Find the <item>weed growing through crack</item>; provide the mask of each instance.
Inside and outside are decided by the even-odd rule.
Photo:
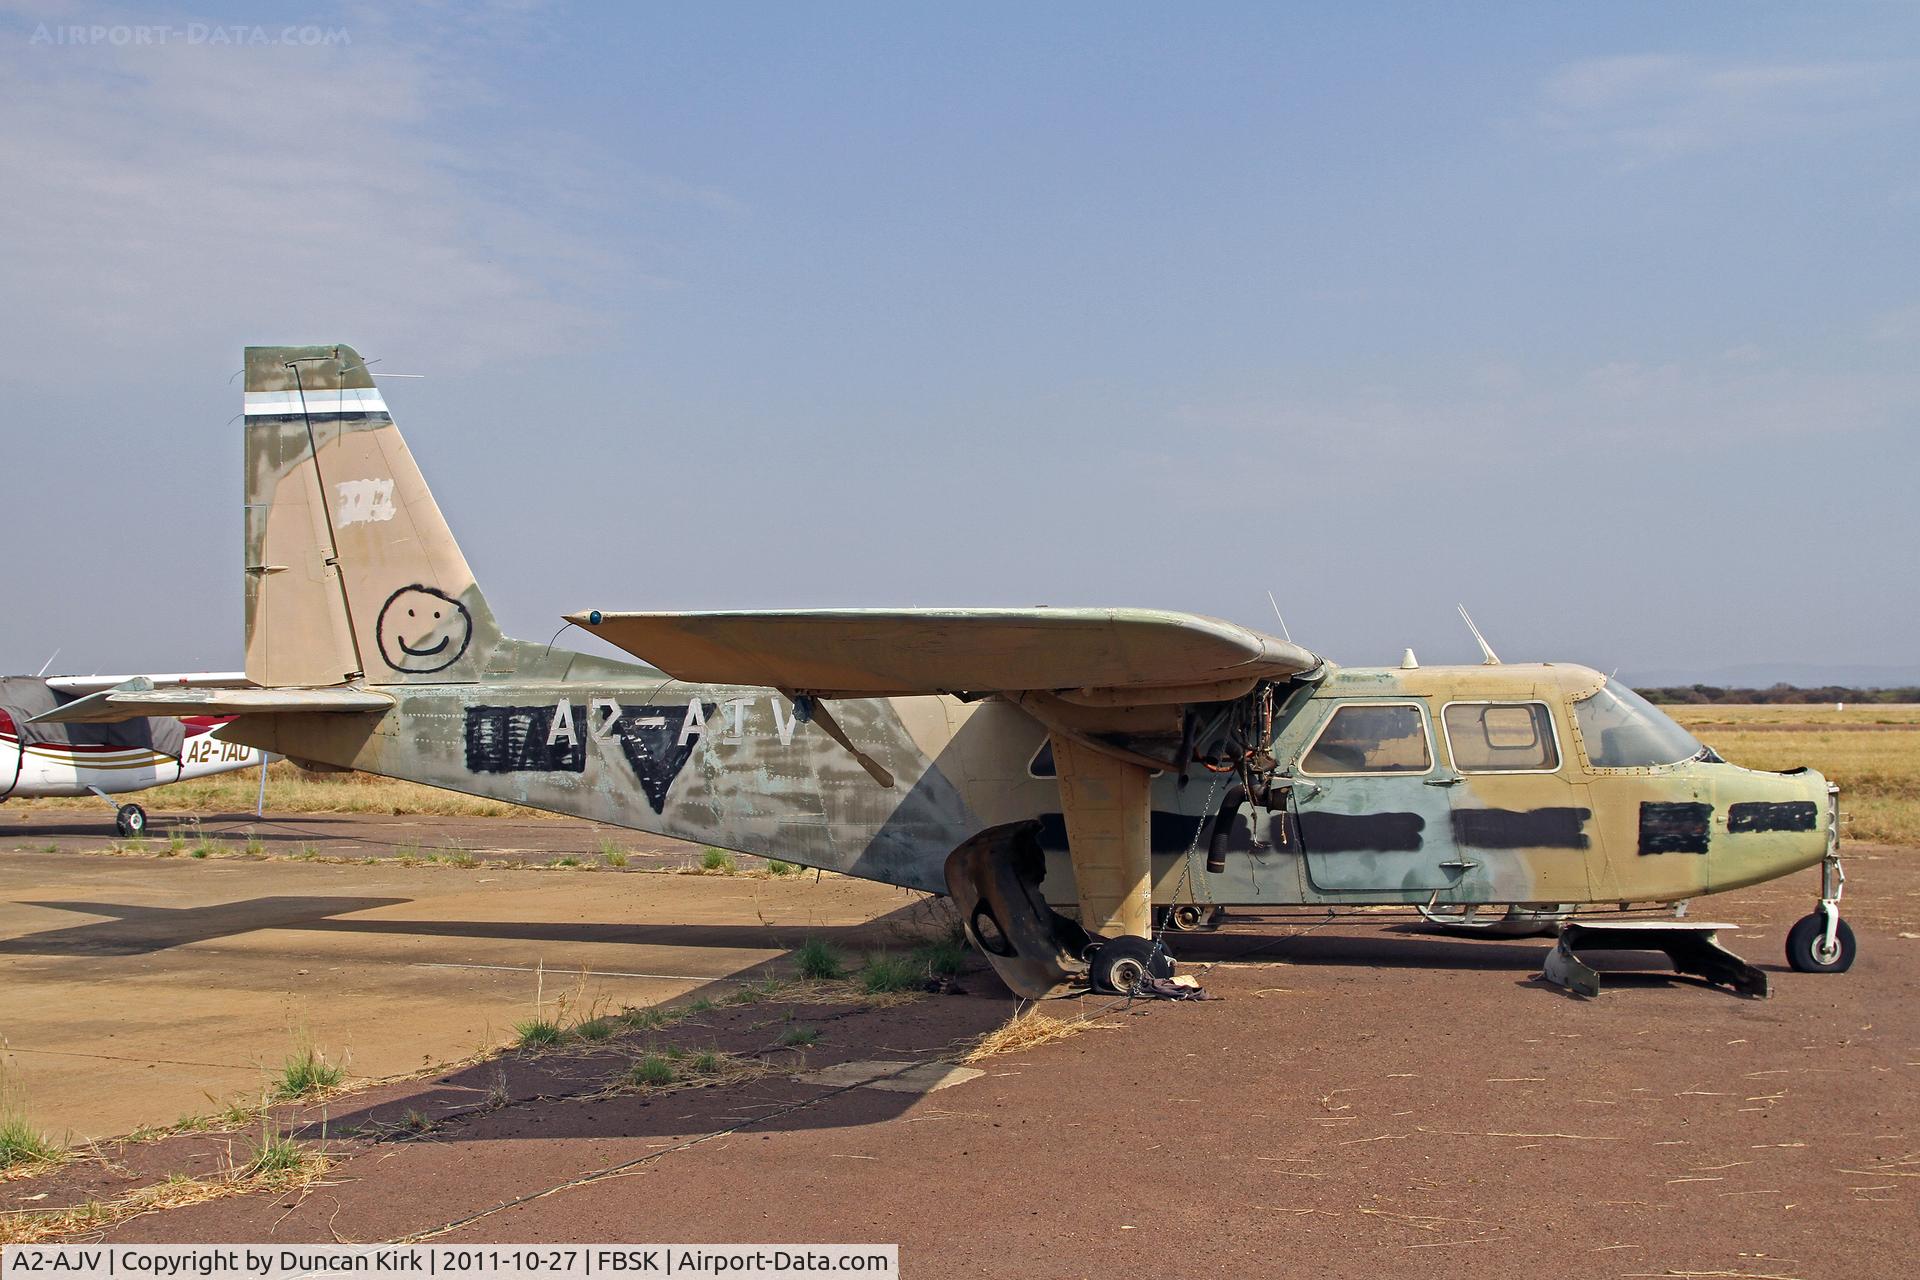
[[[592,1043],[604,1042],[614,1035],[616,1029],[609,1018],[593,1018],[580,1023],[573,1028],[574,1034],[584,1041]]]
[[[63,1154],[59,1146],[43,1132],[31,1124],[24,1114],[16,1108],[10,1106],[0,1118],[0,1170],[56,1160]]]
[[[819,1040],[821,1033],[820,1027],[807,1025],[791,1027],[780,1036],[780,1045],[791,1048],[802,1048],[811,1046]]]
[[[549,1018],[531,1018],[516,1023],[514,1027],[516,1034],[518,1047],[525,1049],[538,1049],[555,1047],[565,1040],[565,1032],[556,1020]]]
[[[914,957],[926,965],[928,972],[935,976],[950,977],[961,972],[967,963],[970,949],[964,941],[943,938],[920,947]]]
[[[842,977],[846,971],[842,955],[823,939],[809,937],[794,953],[797,974],[803,979],[819,981],[830,981]]]
[[[306,1156],[300,1145],[288,1132],[280,1130],[267,1119],[263,1119],[261,1137],[249,1161],[240,1172],[241,1177],[261,1177],[292,1172],[301,1169],[306,1162]]]
[[[777,978],[771,977],[760,981],[743,983],[732,993],[725,998],[725,1003],[731,1005],[740,1005],[756,1003],[777,996],[784,984]]]
[[[738,869],[737,861],[731,852],[715,847],[707,847],[702,854],[700,865],[703,871],[726,874],[735,874]]]
[[[272,1087],[275,1100],[301,1099],[324,1093],[338,1086],[344,1078],[345,1071],[342,1065],[330,1062],[310,1043],[302,1044],[286,1061]]]
[[[913,957],[882,953],[867,955],[865,967],[856,975],[861,986],[868,995],[874,995],[913,990],[923,983],[923,970]]]
[[[799,868],[793,864],[779,859],[772,859],[768,861],[767,870],[770,875],[780,877],[791,875],[797,872]]]
[[[636,1085],[651,1087],[663,1087],[674,1083],[678,1077],[678,1072],[672,1060],[659,1053],[648,1053],[634,1061],[628,1073],[629,1082]]]
[[[674,1017],[666,1010],[657,1006],[643,1008],[628,1008],[620,1014],[620,1019],[632,1028],[644,1030],[657,1030],[669,1025]]]

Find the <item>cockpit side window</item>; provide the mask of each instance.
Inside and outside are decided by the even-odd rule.
[[[1441,715],[1455,768],[1464,773],[1503,772],[1552,772],[1558,769],[1559,756],[1550,709],[1543,703],[1466,702],[1447,704]]]
[[[1573,703],[1575,718],[1589,763],[1595,768],[1645,768],[1677,763],[1698,756],[1705,748],[1695,737],[1635,692],[1611,679],[1603,687]]]
[[[1424,718],[1417,705],[1409,704],[1350,704],[1339,707],[1323,727],[1299,765],[1303,772],[1321,774],[1425,773],[1431,769],[1432,759]]]

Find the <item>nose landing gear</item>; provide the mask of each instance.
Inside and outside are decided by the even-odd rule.
[[[1820,901],[1814,912],[1798,920],[1787,935],[1786,959],[1795,971],[1809,973],[1834,973],[1847,971],[1854,961],[1857,949],[1853,931],[1840,915],[1839,904],[1844,888],[1845,876],[1836,847],[1830,847],[1822,863],[1822,888]]]

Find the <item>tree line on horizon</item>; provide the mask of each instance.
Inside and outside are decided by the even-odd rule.
[[[1763,689],[1724,687],[1703,684],[1638,688],[1637,692],[1655,704],[1801,704],[1846,703],[1881,704],[1920,703],[1920,687],[1870,688],[1831,686],[1804,688],[1781,683]]]

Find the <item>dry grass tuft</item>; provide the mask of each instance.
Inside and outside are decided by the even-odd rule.
[[[1032,1049],[1092,1030],[1121,1029],[1122,1023],[1109,1020],[1095,1020],[1087,1017],[1060,1019],[1042,1013],[1036,1008],[1029,1008],[998,1028],[984,1034],[960,1060],[969,1065],[993,1056]]]
[[[194,1179],[177,1174],[112,1201],[88,1201],[78,1206],[46,1210],[21,1210],[0,1214],[0,1245],[45,1243],[98,1234],[134,1218],[260,1190],[282,1193],[302,1191],[316,1183],[332,1162],[323,1147],[302,1145],[268,1128],[256,1148],[238,1153],[229,1150],[225,1169],[208,1178]]]

